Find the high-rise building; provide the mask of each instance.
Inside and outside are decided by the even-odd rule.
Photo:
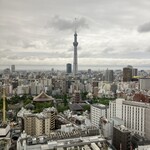
[[[138,74],[138,69],[134,68],[132,70],[132,76],[137,76]]]
[[[124,67],[126,68],[123,68],[123,82],[127,82],[131,81],[132,77],[132,68],[128,67]]]
[[[121,125],[118,126],[114,126],[113,129],[113,138],[112,143],[114,147],[118,150],[130,150],[130,145],[131,137],[130,139],[131,135],[130,135],[131,133],[125,126]]]
[[[72,72],[72,66],[69,62],[66,66],[66,70],[67,74],[73,73]]]
[[[78,44],[77,39],[77,34],[75,30],[74,39],[73,45],[74,47],[74,55],[73,68],[73,75],[76,76],[78,72],[78,62],[77,49]]]
[[[113,82],[114,80],[114,74],[113,70],[109,70],[107,69],[105,73],[105,81],[109,82]]]
[[[90,74],[92,73],[92,70],[90,69],[88,69],[87,73]]]
[[[15,72],[15,65],[11,65],[11,72]]]

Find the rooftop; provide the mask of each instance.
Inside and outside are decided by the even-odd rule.
[[[98,135],[100,136],[95,136],[81,137],[73,138],[63,139],[52,141],[47,140],[47,137],[41,136],[36,138],[34,137],[29,137],[24,139],[20,139],[21,141],[20,140],[20,144],[22,140],[26,140],[27,142],[27,149],[29,150],[37,148],[36,149],[36,150],[53,149],[59,149],[64,150],[66,148],[75,148],[77,146],[81,147],[79,148],[85,147],[89,147],[89,149],[92,149],[92,146],[93,144],[100,148],[105,148],[109,146],[106,143],[106,138],[105,140],[102,136]],[[85,146],[86,145],[88,146]]]
[[[125,100],[127,101],[123,101],[123,104],[128,105],[138,106],[141,107],[146,107],[144,108],[150,107],[150,103],[138,102],[133,101],[129,101]]]
[[[121,131],[122,132],[131,132],[123,125],[117,125],[113,127]]]
[[[93,104],[92,106],[102,109],[107,109],[108,107],[108,106],[101,104]]]
[[[69,104],[69,106],[70,110],[75,111],[82,111],[83,109],[79,104],[75,103],[71,104]]]
[[[48,95],[43,91],[38,95],[39,96],[34,97],[33,101],[38,102],[44,102],[49,101],[53,101],[55,99],[53,97]]]

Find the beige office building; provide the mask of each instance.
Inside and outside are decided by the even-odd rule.
[[[53,107],[51,108],[47,108],[43,110],[44,111],[38,114],[30,114],[24,115],[24,124],[25,132],[29,135],[33,135],[31,136],[38,135],[36,136],[41,135],[45,134],[48,135],[49,135],[51,130],[54,130],[55,128],[55,121],[57,112],[55,108]]]

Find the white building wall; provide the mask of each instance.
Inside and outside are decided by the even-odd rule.
[[[118,98],[120,99],[116,99],[116,106],[114,105],[116,112],[116,116],[114,117],[122,118],[122,105],[123,101],[126,101],[124,99]]]
[[[140,90],[150,90],[150,78],[144,78],[139,80],[140,86]]]
[[[92,125],[99,128],[100,120],[101,117],[103,116],[107,118],[107,112],[108,108],[107,110],[104,104],[103,107],[105,108],[99,108],[93,105],[91,105],[91,121]]]
[[[145,133],[146,135],[145,134],[146,138],[148,138],[150,141],[150,108],[146,108],[145,121]]]
[[[23,87],[22,86],[18,86],[17,89],[17,95],[21,95],[24,94],[23,91]]]
[[[111,102],[110,101],[109,110],[109,118],[116,117],[117,117],[123,120],[124,121],[124,125],[134,133],[136,133],[142,136],[145,136],[145,126],[146,119],[145,117],[146,111],[145,111],[147,106],[143,103],[130,101],[126,101],[119,99],[115,100],[117,101]],[[149,123],[147,120],[147,125],[148,127]]]
[[[43,88],[41,84],[38,84],[36,87],[37,92],[36,90],[37,94],[40,94]]]
[[[109,108],[108,113],[109,111],[108,118],[109,119],[113,117],[116,117],[116,103],[117,102],[113,101],[109,103]]]
[[[144,122],[145,114],[145,108],[141,107],[134,106],[128,105],[123,105],[123,118],[122,118],[125,122],[125,126],[131,130],[132,132],[137,133],[142,136],[146,135],[145,134],[145,120]]]
[[[28,89],[30,89],[28,85],[27,85],[23,86],[24,95],[25,94],[29,94],[30,92],[30,90]]]
[[[36,95],[37,93],[36,89],[36,85],[32,84],[31,87],[31,93],[32,95]]]

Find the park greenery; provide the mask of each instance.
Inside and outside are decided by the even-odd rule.
[[[87,98],[87,96],[88,92],[81,92],[81,98],[82,100],[86,100]]]
[[[69,108],[68,104],[67,106],[59,105],[57,107],[57,111],[60,112],[64,112],[64,111],[69,109]]]
[[[33,97],[29,95],[25,95],[19,96],[20,95],[16,95],[12,96],[8,101],[8,104],[12,104],[13,106],[13,104],[22,103],[25,105],[32,102],[33,98]]]
[[[23,107],[25,107],[29,104],[32,104],[34,107],[34,112],[37,113],[41,112],[45,108],[51,107],[54,106],[59,111],[57,112],[62,112],[68,109],[69,109],[69,103],[70,97],[66,94],[62,94],[60,95],[56,95],[52,96],[55,98],[55,103],[47,102],[34,102],[33,104],[33,97],[30,95],[24,95],[20,96],[16,95],[12,96],[10,99],[6,99],[6,107],[7,109],[9,104],[10,105],[22,104]],[[115,99],[111,98],[108,98],[104,97],[100,98],[96,97],[93,97],[93,99],[89,100],[89,103],[93,104],[96,103],[107,105],[109,105],[109,102]],[[86,97],[88,93],[86,92],[81,92],[81,97],[82,101],[87,100],[87,97]],[[90,104],[86,104],[82,106],[82,107],[84,111],[90,111]],[[3,101],[1,98],[0,103],[0,108],[1,110],[3,105]]]
[[[52,103],[50,102],[41,102],[43,103],[39,102],[35,102],[34,104],[35,108],[34,113],[38,113],[42,112],[44,108],[52,107]]]
[[[57,101],[56,107],[58,112],[62,112],[68,109],[69,109],[69,101],[70,97],[66,94],[61,94],[63,95],[55,95],[54,97],[56,100],[56,102],[58,98],[59,99],[62,101],[59,103]]]
[[[115,100],[114,98],[108,98],[104,97],[102,98],[94,97],[92,101],[92,104],[97,103],[99,103],[105,105],[109,105],[109,102]]]
[[[90,105],[88,104],[86,104],[82,106],[83,110],[83,111],[87,111],[90,112]]]

